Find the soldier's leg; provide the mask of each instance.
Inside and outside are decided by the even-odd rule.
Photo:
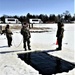
[[[6,35],[7,39],[8,47],[10,47],[10,38],[7,36]]]
[[[26,47],[26,41],[27,40],[23,39],[23,46],[25,50],[27,50]]]
[[[62,38],[58,38],[58,49],[61,50],[62,48]]]
[[[59,44],[59,48],[61,51],[62,47],[62,38],[60,38]]]
[[[30,46],[31,48],[30,43],[30,39],[28,39],[27,42],[28,50],[32,50],[31,49]],[[30,59],[31,53],[28,53],[28,60],[30,64],[30,61],[31,57]]]
[[[10,43],[12,47],[12,36],[11,38],[11,43]]]
[[[27,39],[27,45],[29,50],[31,50],[30,45],[30,39]]]
[[[12,37],[9,37],[9,44],[11,47],[12,43]]]

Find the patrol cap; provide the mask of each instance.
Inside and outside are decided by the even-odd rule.
[[[27,27],[28,27],[28,23],[24,22],[22,25],[22,26]]]
[[[25,22],[22,24],[26,25],[28,23]]]
[[[9,24],[7,24],[6,27],[9,28]]]
[[[61,22],[58,22],[58,26],[61,27],[65,25]]]

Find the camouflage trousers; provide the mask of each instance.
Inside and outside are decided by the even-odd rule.
[[[30,39],[23,39],[24,46],[23,46],[25,49],[26,50],[28,46],[28,50],[32,50],[30,48]]]

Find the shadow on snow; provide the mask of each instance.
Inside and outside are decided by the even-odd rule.
[[[57,51],[55,50],[47,50],[49,51],[37,52],[30,53],[22,54],[18,54],[18,57],[25,61],[26,63],[30,65],[34,68],[39,71],[40,74],[45,75],[50,75],[58,73],[66,72],[70,72],[68,71],[71,70],[75,67],[75,64],[62,59],[48,54],[46,53],[48,52]]]
[[[9,46],[0,46],[0,48],[4,48]]]
[[[12,51],[1,51],[0,53],[2,54],[9,53],[21,51],[25,51],[23,50],[15,50],[17,51],[14,50]]]

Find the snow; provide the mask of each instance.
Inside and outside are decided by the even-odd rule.
[[[12,38],[13,36],[12,46],[10,47],[7,46],[7,40],[5,35],[3,34],[4,35],[0,35],[0,75],[39,75],[39,72],[29,65],[27,64],[19,58],[18,59],[18,54],[17,56],[16,52],[20,52],[24,51],[23,46],[23,41],[21,33],[20,35],[20,30],[14,30],[13,33]],[[50,32],[37,33],[39,32],[35,33],[31,33],[31,49],[33,50],[37,50],[35,51],[40,50],[42,51],[47,50],[52,50],[56,49],[57,45],[55,44],[56,42],[56,36],[57,24],[34,24],[34,27],[38,27],[42,28],[43,27],[47,27],[51,29],[45,29],[49,31]],[[62,49],[63,47],[62,51],[58,51],[48,52],[48,54],[52,54],[51,55],[59,57],[70,62],[71,62],[75,63],[74,59],[75,55],[74,57],[75,50],[74,52],[75,48],[74,44],[75,40],[74,41],[75,33],[75,25],[73,24],[64,24],[64,30],[65,28],[63,41],[62,45],[63,43]],[[60,73],[56,75],[74,75],[74,73],[75,69],[72,70],[67,73],[62,73],[62,74]],[[34,31],[36,30],[32,30],[30,31]],[[9,52],[9,53],[6,52],[10,51]],[[39,31],[41,31],[40,29]]]
[[[0,75],[36,75],[34,74],[38,75],[38,72],[33,69],[33,68],[26,64],[18,58],[16,54],[10,53],[8,54],[4,54],[0,55],[0,60],[1,58],[0,63]]]
[[[23,24],[10,24],[8,25],[13,26],[15,25],[18,26],[16,25],[20,26]],[[6,26],[7,24],[8,23],[4,24],[0,24],[0,26]]]

